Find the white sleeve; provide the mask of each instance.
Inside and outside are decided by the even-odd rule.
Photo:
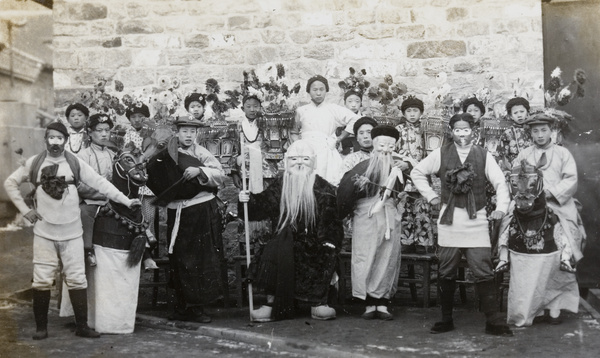
[[[439,147],[431,153],[414,167],[411,173],[411,178],[413,183],[418,190],[428,202],[439,196],[433,189],[428,182],[427,175],[437,174],[440,168],[441,162],[441,151]]]
[[[496,210],[501,211],[505,214],[507,214],[510,201],[509,189],[505,179],[504,174],[499,166],[493,157],[489,152],[486,152],[486,166],[485,171],[487,178],[493,186],[496,191]]]

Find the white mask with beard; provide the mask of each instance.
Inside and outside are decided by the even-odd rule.
[[[365,176],[371,182],[380,185],[385,185],[393,165],[393,161],[392,154],[395,148],[396,140],[392,137],[380,135],[373,139],[373,150],[370,157],[369,164],[365,172]],[[367,194],[370,196],[375,195],[379,189],[373,185],[368,185],[367,190]]]
[[[295,229],[298,221],[303,220],[307,228],[315,225],[316,219],[316,207],[313,189],[316,175],[314,171],[315,161],[315,157],[314,152],[307,142],[300,140],[293,143],[288,149],[285,160],[286,168],[283,178],[280,208],[280,216],[277,230],[280,231],[289,224]]]

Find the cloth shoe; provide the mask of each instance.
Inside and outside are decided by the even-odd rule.
[[[386,321],[393,320],[393,316],[392,314],[388,312],[387,306],[383,306],[381,305],[376,307],[376,314],[377,318],[381,319]]]
[[[363,319],[370,320],[374,319],[376,316],[376,306],[366,306],[365,312],[361,316]]]
[[[432,328],[430,329],[430,333],[435,334],[443,333],[451,331],[455,329],[453,322],[453,320],[449,320],[451,321],[442,321],[436,322]]]
[[[86,338],[99,338],[101,334],[92,329],[88,326],[87,309],[87,289],[80,289],[76,290],[69,290],[69,295],[72,304],[75,317],[76,324],[76,328],[75,335]]]
[[[313,319],[320,320],[328,320],[335,319],[336,317],[336,313],[335,309],[332,308],[327,305],[321,305],[317,306],[311,307],[311,316]]]
[[[39,340],[44,339],[48,337],[47,329],[48,317],[48,312],[51,293],[49,290],[42,291],[34,289],[33,292],[33,308],[36,325],[36,333],[31,337],[35,340]]]
[[[252,310],[251,315],[252,321],[259,322],[270,322],[273,320],[272,317],[272,307],[270,306],[263,305],[258,309]]]
[[[551,325],[558,325],[562,323],[562,319],[560,315],[557,317],[556,318],[549,315],[548,314],[546,321]]]
[[[189,313],[190,320],[195,322],[202,323],[209,323],[212,321],[211,317],[207,315],[204,311],[203,307],[194,307],[193,309],[192,307],[190,314]]]

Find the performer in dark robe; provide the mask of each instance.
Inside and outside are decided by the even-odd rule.
[[[197,131],[200,122],[186,119],[176,120],[177,132],[167,146],[168,149],[163,151],[150,160],[147,169],[149,177],[147,185],[154,193],[158,193],[157,202],[161,205],[167,202],[167,216],[170,267],[171,271],[171,282],[175,290],[175,310],[169,319],[207,323],[212,319],[204,313],[203,306],[219,298],[223,289],[221,268],[223,260],[222,221],[215,194],[218,188],[222,186],[225,176],[220,162],[206,149],[196,143]]]
[[[336,269],[337,260],[343,236],[342,223],[337,214],[335,188],[324,179],[315,173],[315,154],[310,145],[304,140],[298,140],[291,145],[286,154],[286,169],[284,175],[273,182],[266,190],[256,194],[245,191],[240,192],[239,212],[243,213],[243,203],[248,202],[249,220],[257,220],[272,219],[274,235],[266,244],[258,249],[249,275],[257,287],[263,289],[267,295],[267,304],[251,313],[252,320],[262,322],[292,318],[294,313],[294,298],[311,304],[311,315],[313,319],[328,320],[336,317],[336,311],[327,305],[328,290]]]

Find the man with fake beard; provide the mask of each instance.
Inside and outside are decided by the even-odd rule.
[[[351,272],[353,296],[364,301],[366,308],[362,318],[367,319],[375,319],[390,320],[394,318],[388,310],[389,302],[396,292],[401,260],[401,214],[399,210],[397,197],[404,181],[401,169],[408,169],[408,164],[392,156],[400,133],[393,127],[384,125],[372,128],[373,149],[370,158],[358,164],[344,175],[338,189],[338,207],[341,218],[352,213],[353,221]]]
[[[294,299],[307,302],[311,305],[311,315],[313,319],[322,320],[335,319],[336,311],[327,305],[329,287],[336,268],[338,255],[343,236],[342,223],[337,214],[335,188],[324,179],[315,173],[315,154],[310,144],[303,140],[298,140],[289,147],[285,159],[286,170],[282,178],[278,178],[265,190],[257,194],[246,191],[240,191],[238,212],[242,213],[244,208],[243,203],[248,203],[248,215],[250,220],[262,220],[270,218],[273,225],[273,237],[264,245],[258,248],[249,276],[267,295],[267,304],[251,313],[252,320],[260,322],[292,318],[294,313]]]
[[[452,314],[457,271],[461,258],[464,254],[475,279],[481,310],[485,313],[486,319],[485,333],[493,335],[502,336],[512,336],[512,332],[505,323],[505,318],[498,313],[496,296],[498,291],[494,281],[491,257],[491,245],[485,208],[486,200],[486,180],[491,183],[497,194],[496,210],[491,213],[491,219],[500,220],[507,211],[510,199],[507,186],[502,171],[490,153],[481,147],[472,144],[472,127],[475,121],[469,113],[454,115],[448,123],[452,131],[453,142],[435,150],[424,159],[412,170],[411,175],[414,184],[422,195],[435,207],[442,206],[438,226],[439,285],[441,298],[442,320],[435,323],[430,332],[435,334],[447,332],[454,329]],[[428,182],[427,175],[437,174],[441,180],[441,199]]]
[[[62,262],[62,271],[73,307],[76,323],[76,336],[96,338],[101,335],[87,326],[87,282],[85,272],[83,234],[79,203],[80,199],[77,189],[80,183],[95,189],[109,199],[129,207],[142,206],[138,199],[129,199],[83,160],[64,150],[68,133],[66,127],[58,122],[52,122],[45,130],[46,151],[28,159],[24,166],[20,167],[7,178],[4,184],[10,198],[25,218],[34,224],[33,259],[33,308],[37,329],[32,339],[38,340],[47,338],[48,313],[50,294],[56,274],[59,270]],[[19,184],[29,180],[35,189],[32,194],[33,208],[28,207],[19,189]]]

